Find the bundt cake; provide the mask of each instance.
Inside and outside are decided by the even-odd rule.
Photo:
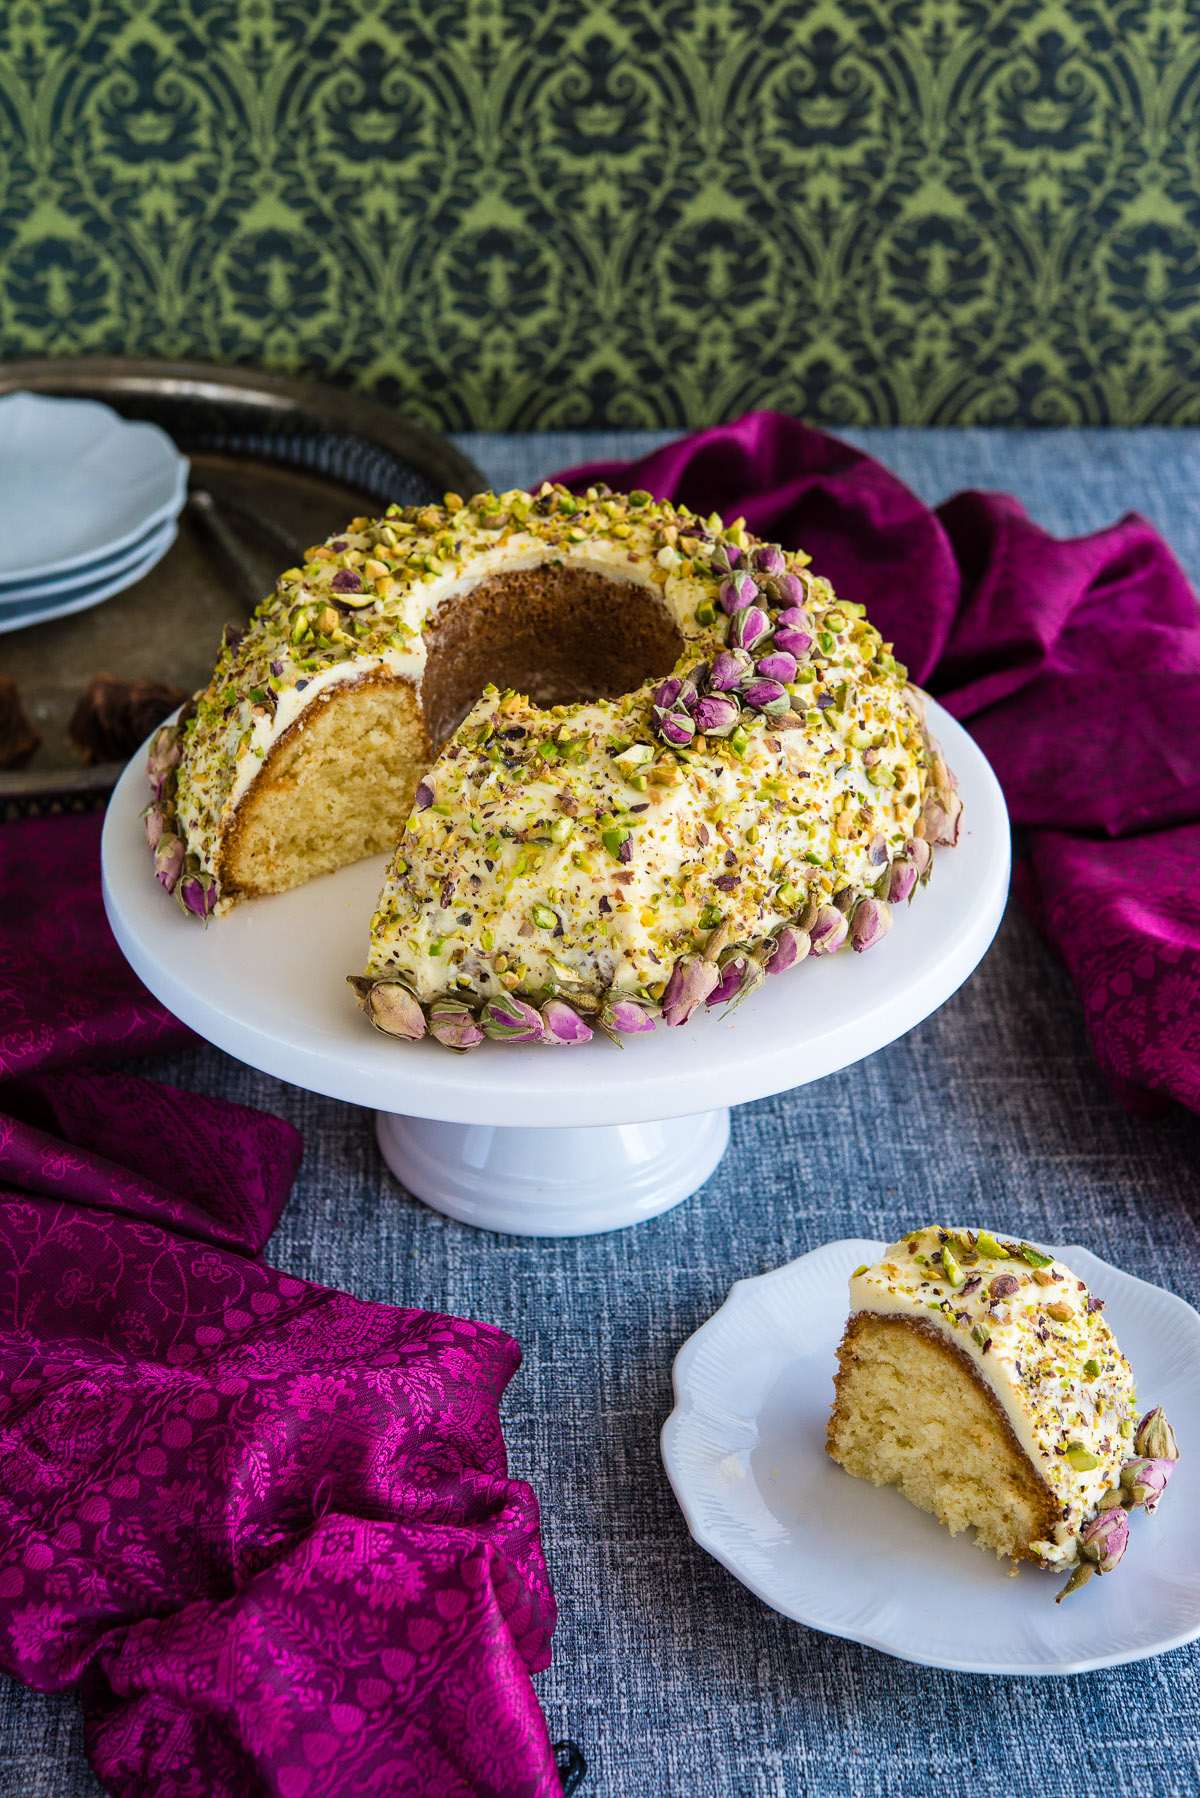
[[[1125,1548],[1128,1509],[1140,1504],[1153,1511],[1179,1451],[1160,1408],[1138,1420],[1133,1376],[1102,1314],[1105,1305],[1065,1265],[1029,1245],[978,1231],[932,1227],[913,1231],[887,1249],[881,1261],[857,1268],[850,1280],[851,1314],[840,1346],[826,1450],[847,1472],[880,1485],[894,1484],[913,1504],[936,1515],[954,1534],[973,1526],[978,1545],[1046,1569],[1075,1570],[1065,1592],[1115,1565]]]
[[[840,602],[803,556],[645,494],[545,485],[536,496],[518,491],[361,518],[284,574],[245,632],[230,632],[209,688],[151,743],[147,829],[160,879],[186,909],[206,918],[243,898],[281,891],[368,854],[395,849],[371,925],[367,973],[350,977],[373,1023],[391,1034],[470,1048],[485,1037],[558,1043],[682,1022],[702,1003],[727,1003],[808,955],[870,946],[888,931],[892,906],[929,876],[934,844],[955,842],[961,808],[953,778],[925,725],[923,699],[858,605]]]

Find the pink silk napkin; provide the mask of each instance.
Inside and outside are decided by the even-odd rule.
[[[27,821],[0,827],[0,1667],[39,1690],[80,1694],[89,1758],[109,1792],[163,1798],[318,1798],[374,1792],[425,1798],[548,1798],[562,1790],[529,1673],[546,1666],[555,1618],[530,1487],[508,1477],[497,1406],[521,1352],[503,1331],[463,1319],[369,1303],[280,1273],[258,1261],[300,1164],[300,1138],[283,1120],[95,1064],[189,1041],[189,1034],[142,989],[119,955],[99,903],[98,816]]]
[[[670,444],[639,462],[591,464],[557,476],[578,491],[599,480],[734,518],[769,540],[806,550],[843,599],[861,602],[915,679],[970,728],[1000,778],[1014,824],[1029,828],[1029,855],[1017,866],[1016,889],[1079,988],[1098,1064],[1121,1101],[1145,1115],[1158,1114],[1174,1099],[1200,1112],[1200,608],[1189,584],[1164,540],[1136,513],[1090,536],[1063,542],[1042,531],[1010,496],[967,491],[932,511],[877,461],[837,439],[778,414],[758,413]]]

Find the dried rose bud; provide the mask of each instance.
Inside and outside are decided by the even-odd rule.
[[[457,1052],[466,1052],[482,1043],[486,1034],[465,1002],[450,997],[441,997],[432,1002],[429,1009],[428,1032],[442,1045]]]
[[[794,680],[796,673],[796,659],[794,655],[779,650],[777,634],[775,648],[760,659],[757,665],[758,675],[785,684]]]
[[[804,580],[791,570],[780,574],[777,578],[781,602],[788,607],[798,607],[807,599],[807,589]]]
[[[669,979],[661,1001],[664,1020],[668,1027],[677,1027],[686,1023],[698,1006],[708,997],[720,979],[719,971],[713,963],[704,959],[677,960]]]
[[[748,682],[742,690],[742,698],[747,706],[768,716],[782,715],[790,710],[790,697],[785,687],[777,680],[757,678]]]
[[[1094,1563],[1098,1572],[1102,1574],[1112,1571],[1121,1560],[1128,1544],[1128,1515],[1122,1508],[1113,1508],[1098,1512],[1085,1527],[1079,1540],[1079,1552],[1080,1558]]]
[[[154,850],[154,869],[156,877],[169,895],[174,893],[182,871],[185,857],[185,844],[175,833],[162,831]]]
[[[892,913],[886,902],[871,897],[860,901],[853,911],[851,926],[851,946],[855,952],[864,952],[879,943],[890,929],[892,922]]]
[[[678,700],[683,683],[679,678],[669,677],[658,686],[652,696],[652,704],[656,711],[668,712]]]
[[[1155,1406],[1143,1416],[1137,1427],[1134,1438],[1135,1450],[1139,1455],[1157,1459],[1179,1459],[1179,1453],[1174,1433],[1161,1406]]]
[[[628,998],[612,997],[603,1004],[599,1019],[607,1028],[620,1034],[636,1034],[652,1031],[656,1028],[655,1019],[641,1003]]]
[[[917,868],[908,859],[898,859],[892,864],[887,897],[890,904],[895,905],[911,899],[918,880]]]
[[[758,547],[754,554],[755,565],[759,572],[770,577],[776,577],[785,573],[786,563],[782,549],[778,545],[763,544]]]
[[[730,624],[729,639],[730,647],[751,651],[771,634],[771,622],[767,614],[759,606],[751,605],[734,614]]]
[[[952,846],[957,843],[963,803],[956,793],[948,789],[940,789],[926,796],[923,813],[927,842]]]
[[[812,647],[813,637],[809,632],[789,626],[782,625],[775,631],[774,646],[776,650],[785,652],[798,662],[806,656]]]
[[[658,721],[658,729],[663,739],[669,744],[675,747],[684,747],[692,741],[696,733],[696,726],[691,714],[681,709],[662,715]]]
[[[501,998],[491,998],[483,1008],[480,1021],[486,1034],[495,1040],[540,1042],[544,1033],[541,1016],[531,1005],[511,994]]]
[[[738,689],[753,671],[754,665],[752,658],[745,650],[734,649],[720,651],[712,662],[707,678],[706,684],[710,692],[725,692]]]
[[[809,954],[810,940],[808,933],[792,925],[785,925],[776,935],[774,948],[766,963],[765,971],[769,975],[781,974],[800,962]]]
[[[698,700],[692,714],[695,730],[705,735],[720,738],[729,736],[737,726],[740,718],[740,707],[736,699],[724,693],[704,695]]]
[[[555,997],[547,1001],[540,1010],[543,1027],[542,1041],[549,1045],[571,1045],[585,1042],[591,1039],[593,1032],[580,1015],[563,999]]]
[[[738,567],[741,561],[741,552],[737,545],[723,540],[714,549],[711,559],[713,568],[719,572],[729,572]]]
[[[155,849],[166,828],[167,821],[166,814],[160,806],[153,802],[144,809],[142,815],[147,842],[150,849]]]
[[[932,845],[925,839],[914,838],[907,841],[905,848],[905,856],[917,869],[918,877],[923,884],[927,882],[932,868],[934,853]]]
[[[183,910],[206,921],[215,908],[219,895],[216,880],[209,874],[204,872],[184,873],[176,888],[175,895]]]
[[[810,929],[811,952],[815,955],[834,953],[844,945],[849,934],[849,924],[843,913],[834,905],[822,904]]]
[[[1139,1458],[1123,1464],[1120,1476],[1121,1487],[1129,1496],[1127,1501],[1131,1507],[1144,1506],[1148,1515],[1153,1514],[1176,1465],[1176,1458]]]
[[[425,1017],[419,1002],[407,988],[397,982],[381,980],[371,985],[363,998],[363,1006],[371,1023],[382,1033],[405,1040],[418,1041],[425,1033]]]
[[[730,615],[753,604],[758,596],[758,589],[753,579],[746,573],[731,574],[721,585],[719,591],[719,601],[724,611]]]

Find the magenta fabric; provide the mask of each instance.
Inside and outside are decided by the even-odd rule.
[[[967,491],[932,511],[877,461],[835,438],[778,414],[758,413],[670,444],[639,462],[594,464],[557,476],[577,491],[598,480],[735,518],[769,540],[804,549],[843,598],[861,602],[912,674],[972,731],[1001,780],[1014,824],[1030,829],[1030,854],[1018,871],[1017,888],[1078,986],[1098,1063],[1121,1100],[1149,1115],[1176,1100],[1200,1112],[1200,608],[1187,580],[1163,539],[1136,513],[1084,539],[1058,540],[1041,530],[1010,496]]]
[[[547,1665],[555,1611],[539,1543],[537,1503],[527,1484],[508,1479],[497,1405],[521,1358],[514,1340],[486,1324],[363,1302],[265,1267],[258,1259],[299,1167],[301,1141],[283,1120],[95,1064],[188,1040],[125,967],[99,908],[98,817],[17,822],[0,828],[0,1098],[0,1667],[42,1691],[80,1693],[91,1764],[110,1793],[168,1798],[316,1798],[373,1792],[437,1798],[546,1798],[562,1790],[529,1673]]]

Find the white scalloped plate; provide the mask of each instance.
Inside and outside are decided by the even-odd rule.
[[[861,1239],[832,1243],[768,1274],[736,1283],[723,1307],[684,1344],[674,1365],[676,1404],[662,1431],[662,1450],[667,1472],[694,1539],[775,1610],[810,1626],[918,1663],[974,1673],[1040,1676],[1074,1674],[1149,1657],[1200,1637],[1200,1546],[1195,1527],[1200,1481],[1200,1315],[1181,1299],[1108,1265],[1078,1245],[1052,1249],[1107,1303],[1106,1316],[1134,1370],[1143,1405],[1164,1404],[1184,1453],[1156,1515],[1132,1514],[1129,1549],[1121,1566],[1058,1605],[1053,1600],[1064,1579],[1024,1567],[1012,1578],[1003,1562],[944,1529],[897,1494],[846,1475],[823,1451],[837,1348],[848,1311],[847,1280],[855,1265],[877,1259],[886,1245]]]
[[[186,496],[188,464],[165,431],[152,423],[126,420],[105,403],[17,391],[0,398],[0,588],[25,591],[43,581],[74,573],[87,581],[93,563],[117,555],[178,514]]]

